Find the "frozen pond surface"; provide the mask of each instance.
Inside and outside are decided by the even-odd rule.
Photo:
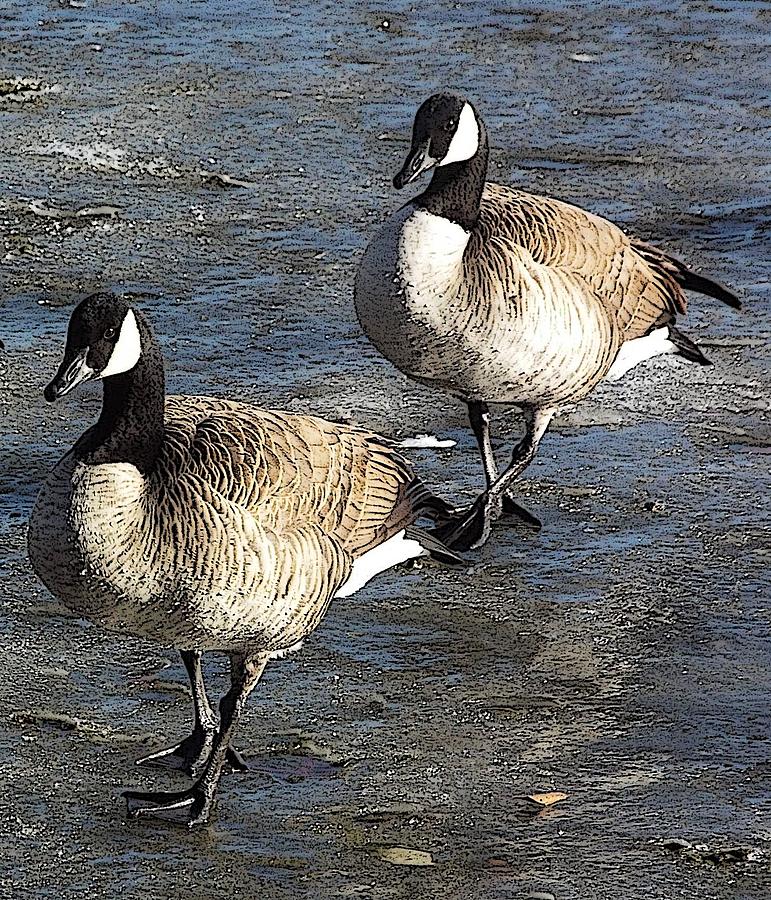
[[[771,895],[771,829],[768,448],[769,261],[771,257],[771,9],[761,2],[286,3],[55,1],[5,4],[0,13],[0,216],[1,229],[0,478],[0,897],[220,897],[491,898],[761,900]],[[522,496],[546,523],[540,535],[500,528],[469,573],[394,573],[351,600],[338,602],[301,653],[271,667],[252,699],[240,738],[254,772],[223,781],[219,817],[208,832],[197,834],[124,821],[121,787],[171,783],[171,777],[132,768],[134,759],[187,728],[188,698],[174,652],[105,634],[67,615],[37,584],[24,555],[25,519],[40,479],[98,411],[97,389],[48,408],[40,391],[57,365],[70,306],[88,291],[105,287],[140,292],[165,350],[171,390],[218,394],[360,422],[399,439],[426,432],[458,441],[453,449],[409,451],[426,478],[449,495],[472,494],[479,486],[478,464],[460,405],[405,381],[366,343],[353,316],[351,285],[359,253],[379,221],[404,199],[389,184],[404,155],[414,108],[444,85],[465,91],[485,115],[493,146],[491,178],[586,205],[738,288],[746,306],[738,315],[707,298],[694,298],[686,329],[716,363],[706,370],[667,359],[651,364],[560,417],[522,483]],[[749,860],[716,864],[663,849],[671,838],[749,851]],[[411,869],[382,859],[383,846],[430,852],[436,865]],[[570,797],[540,815],[522,798],[552,788]],[[493,423],[502,452],[517,438],[517,416],[500,414]],[[214,658],[208,673],[221,690],[222,661]]]

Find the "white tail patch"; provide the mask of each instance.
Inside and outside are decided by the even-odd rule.
[[[123,320],[118,338],[106,366],[96,377],[103,378],[129,371],[136,365],[141,355],[141,338],[133,311],[129,308]]]
[[[437,165],[443,166],[456,162],[464,161],[470,159],[477,153],[479,146],[479,128],[474,110],[469,103],[465,103],[459,117],[455,133],[445,156]]]
[[[626,342],[622,345],[610,369],[603,380],[612,382],[619,379],[628,371],[639,363],[659,355],[675,353],[678,349],[669,338],[669,327],[664,326],[641,338],[634,339]]]
[[[282,659],[291,653],[299,651],[303,647],[303,642],[302,640],[297,643],[289,647],[279,650],[273,651],[269,653],[269,659],[274,660]]]
[[[400,563],[421,556],[429,555],[428,551],[416,540],[405,537],[405,530],[394,535],[383,543],[373,548],[354,561],[353,567],[348,579],[339,590],[335,596],[339,598],[349,596],[353,594],[365,585],[375,576]]]

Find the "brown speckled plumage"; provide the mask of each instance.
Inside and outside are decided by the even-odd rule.
[[[686,313],[686,297],[673,275],[673,267],[662,252],[627,237],[622,230],[607,220],[562,201],[489,183],[485,187],[478,220],[465,255],[468,270],[494,269],[501,275],[523,263],[533,272],[532,264],[547,267],[576,281],[566,283],[566,289],[583,287],[586,303],[601,303],[623,341],[640,337],[667,314]],[[512,260],[509,253],[512,246],[521,248],[530,255]]]
[[[367,333],[385,356],[414,378],[447,389],[463,398],[524,405],[557,406],[583,398],[606,374],[623,342],[640,337],[685,311],[685,295],[676,277],[678,263],[654,248],[628,238],[615,224],[566,203],[489,183],[485,187],[476,224],[464,239],[461,228],[450,223],[438,227],[457,230],[459,246],[451,248],[437,239],[436,247],[417,245],[430,239],[427,214],[416,201],[398,212],[368,247],[357,277],[356,298],[358,314]],[[424,232],[409,246],[411,229]],[[444,255],[440,272],[434,266],[435,257]]]
[[[145,316],[110,295],[97,295],[84,301],[72,315],[64,361],[50,389],[52,397],[67,390],[76,366],[114,366],[120,357],[132,365],[105,379],[102,415],[52,471],[35,504],[29,527],[29,553],[34,568],[52,592],[79,613],[109,628],[147,637],[188,650],[257,648],[271,654],[296,645],[316,626],[331,599],[348,578],[355,561],[442,504],[422,485],[403,458],[382,440],[366,431],[312,417],[263,410],[249,405],[208,397],[165,397],[162,356]]]
[[[120,297],[99,293],[83,300],[72,313],[62,364],[43,394],[52,402],[91,378],[103,378],[104,392],[100,417],[57,464],[40,491],[29,523],[28,546],[31,564],[45,585],[72,610],[105,627],[180,648],[191,684],[194,718],[192,733],[177,744],[148,755],[139,763],[185,772],[198,780],[187,790],[171,792],[125,792],[129,815],[177,819],[191,827],[208,822],[225,762],[240,770],[248,766],[231,744],[245,703],[269,661],[296,647],[316,627],[334,596],[349,596],[376,575],[401,562],[425,555],[447,562],[461,561],[435,538],[412,525],[422,515],[447,517],[447,506],[425,488],[397,452],[374,434],[314,417],[275,412],[216,398],[180,396],[166,398],[161,354],[145,316]],[[231,684],[215,715],[206,695],[200,657],[205,650],[225,651],[231,658]]]
[[[392,216],[366,248],[357,276],[355,291],[356,310],[364,330],[385,356],[412,378],[446,389],[464,399],[550,409],[581,399],[608,373],[622,346],[671,321],[687,309],[683,287],[709,293],[737,307],[736,296],[716,282],[690,272],[682,263],[658,249],[626,236],[615,224],[567,203],[487,182],[488,134],[480,117],[462,97],[444,92],[427,99],[415,117],[411,154],[395,181],[399,186],[411,180],[433,159],[434,173],[428,188]],[[443,158],[459,138],[471,155],[445,165]],[[460,138],[452,132],[464,118],[466,133]]]
[[[239,649],[256,646],[273,653],[298,644],[317,624],[333,596],[348,577],[354,559],[411,523],[430,506],[430,495],[396,452],[369,433],[312,417],[264,411],[230,401],[199,397],[168,397],[166,407],[165,438],[155,466],[146,477],[126,462],[84,465],[70,452],[56,467],[43,488],[30,524],[29,543],[33,565],[50,589],[76,611],[108,627],[148,637],[173,646],[200,649]]]

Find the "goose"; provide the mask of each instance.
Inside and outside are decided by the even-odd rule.
[[[191,681],[195,726],[184,742],[139,761],[185,771],[196,779],[189,789],[179,792],[124,792],[130,816],[152,815],[193,827],[208,822],[226,762],[240,768],[244,762],[231,745],[245,703],[268,662],[298,648],[319,623],[333,598],[349,596],[382,571],[422,555],[452,566],[461,560],[414,523],[420,518],[446,515],[446,504],[423,484],[399,453],[374,434],[311,416],[288,414],[212,397],[166,396],[162,354],[145,314],[122,297],[101,293],[86,298],[72,311],[62,363],[43,395],[51,402],[90,380],[103,380],[101,416],[60,460],[43,484],[31,514],[28,533],[29,560],[44,585],[69,608],[100,626],[178,648]],[[207,651],[225,652],[230,660],[230,686],[219,704],[219,722],[207,700],[200,658]]]
[[[696,344],[676,327],[676,317],[686,311],[685,289],[711,296],[739,309],[738,297],[722,284],[689,270],[684,263],[656,247],[629,237],[613,223],[565,202],[486,182],[489,147],[485,123],[471,102],[456,93],[442,92],[427,98],[415,115],[410,151],[393,184],[399,190],[433,169],[429,187],[390,216],[365,249],[355,278],[355,308],[361,326],[380,353],[412,379],[454,395],[467,404],[470,424],[481,455],[487,487],[473,505],[434,533],[456,549],[481,546],[488,538],[492,521],[509,512],[540,526],[512,497],[512,484],[530,463],[556,411],[581,399],[603,380],[614,380],[642,361],[661,354],[673,354],[702,365],[711,364]],[[519,408],[524,414],[525,433],[501,475],[491,446],[489,403]]]

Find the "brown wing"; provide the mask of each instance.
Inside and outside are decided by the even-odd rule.
[[[178,478],[192,478],[205,489],[249,511],[257,520],[282,533],[309,526],[319,527],[355,558],[432,510],[437,501],[399,454],[374,435],[360,429],[332,423],[318,418],[262,410],[243,404],[211,398],[168,397],[166,439],[162,464]]]
[[[685,296],[665,255],[651,247],[632,241],[613,223],[566,203],[550,198],[533,195],[494,184],[486,184],[479,219],[466,252],[476,255],[503,280],[512,281],[510,268],[522,265],[522,250],[532,259],[534,273],[540,266],[566,277],[566,283],[586,290],[588,298],[601,304],[625,340],[643,335],[654,325],[664,322],[686,309]],[[514,256],[509,249],[513,245],[522,249]]]

